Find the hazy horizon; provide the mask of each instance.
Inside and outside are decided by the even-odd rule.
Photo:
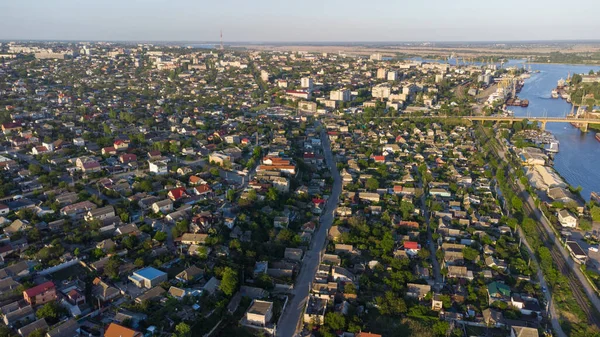
[[[557,0],[532,0],[528,1],[506,0],[502,3],[465,0],[450,2],[443,0],[431,0],[426,3],[399,3],[391,1],[380,1],[376,3],[342,0],[287,2],[268,0],[253,2],[234,0],[205,3],[188,0],[106,0],[98,3],[74,0],[21,0],[0,3],[0,40],[141,41],[174,42],[217,42],[222,29],[224,43],[362,43],[459,42],[526,42],[599,40],[600,23],[594,16],[600,8],[600,3],[589,0],[578,0],[568,3],[569,15],[565,15],[565,3]]]

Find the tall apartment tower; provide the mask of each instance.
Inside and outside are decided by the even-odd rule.
[[[302,88],[306,88],[310,90],[312,90],[313,86],[313,82],[312,78],[307,77],[303,77],[302,79],[301,77],[301,86]]]

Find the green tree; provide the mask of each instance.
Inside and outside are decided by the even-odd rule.
[[[596,222],[600,222],[600,207],[595,205],[591,207],[590,211],[592,219]]]
[[[433,326],[433,332],[435,336],[446,336],[447,333],[450,327],[448,322],[444,321],[438,321],[440,322],[436,322]]]
[[[34,176],[38,176],[43,172],[41,166],[36,164],[29,164],[28,169],[30,173]]]
[[[121,265],[121,263],[118,258],[114,257],[113,257],[109,259],[104,268],[104,271],[105,275],[106,275],[112,279],[117,279],[119,275],[119,269]]]
[[[403,220],[404,219],[408,219],[414,212],[415,207],[414,206],[411,202],[403,201],[401,201],[400,206],[400,210],[402,213]]]
[[[523,209],[523,201],[517,196],[513,196],[511,199],[511,203],[513,208],[517,211],[522,211]]]
[[[465,247],[462,251],[463,253],[464,259],[471,261],[473,261],[479,256],[479,252],[478,251],[474,249],[469,247]]]
[[[220,286],[221,291],[226,294],[225,295],[229,296],[233,295],[237,288],[238,282],[238,276],[236,272],[232,269],[230,267],[226,267],[223,272],[223,275]]]
[[[228,201],[233,202],[235,195],[235,190],[231,189],[229,189],[228,191],[227,189],[226,197]]]
[[[397,316],[406,312],[407,308],[405,301],[401,298],[397,296],[391,291],[386,291],[384,296],[380,296],[376,298],[376,302],[379,308],[380,313],[384,315]]]
[[[57,323],[59,320],[66,312],[65,308],[60,305],[57,301],[53,301],[45,304],[36,312],[36,316],[38,319],[45,318],[50,325]]]
[[[198,246],[196,253],[199,258],[204,260],[208,258],[208,248],[205,246]]]
[[[592,224],[589,220],[585,218],[581,218],[579,221],[579,229],[583,231],[590,231],[592,228]]]
[[[111,135],[112,133],[112,131],[108,124],[103,124],[103,129],[104,135]]]
[[[161,231],[157,231],[153,238],[155,240],[159,242],[163,242],[167,239],[167,235],[166,233]]]
[[[191,336],[191,327],[187,324],[185,322],[181,322],[177,324],[175,329],[177,336],[178,337],[187,337]]]
[[[269,188],[266,195],[266,199],[269,201],[276,201],[278,198],[278,193],[276,189],[272,187],[270,188]]]
[[[335,331],[344,330],[346,326],[346,322],[345,317],[340,313],[334,312],[330,312],[326,314],[325,319],[325,325],[329,327],[331,330]]]
[[[377,179],[373,178],[368,178],[370,179],[367,179],[365,187],[369,190],[373,191],[378,189],[379,187],[379,183]]]

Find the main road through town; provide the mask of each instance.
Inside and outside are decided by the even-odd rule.
[[[308,299],[309,292],[319,264],[320,264],[322,254],[325,248],[328,232],[333,222],[335,212],[341,192],[342,186],[341,178],[331,151],[330,143],[326,133],[323,130],[321,133],[322,145],[325,158],[333,179],[333,187],[325,209],[321,216],[319,229],[314,235],[309,249],[305,255],[301,269],[296,281],[293,293],[289,300],[277,327],[276,335],[280,337],[290,337],[295,336],[297,332],[301,327],[303,313]]]

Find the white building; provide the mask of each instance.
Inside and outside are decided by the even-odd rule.
[[[301,87],[304,88],[311,90],[312,90],[313,86],[313,79],[308,77],[304,77],[302,78],[301,79]]]
[[[571,228],[576,228],[577,226],[577,218],[571,214],[571,213],[566,210],[562,210],[558,212],[558,219],[562,227]]]
[[[372,94],[373,98],[388,99],[391,94],[391,88],[388,86],[376,86],[372,88]]]
[[[347,102],[346,101],[351,101],[351,94],[350,90],[346,90],[344,89],[340,90],[330,91],[330,100]]]
[[[271,321],[272,317],[273,303],[271,302],[258,300],[254,300],[251,304],[246,313],[246,319],[250,324],[264,327]]]
[[[379,68],[377,71],[377,76],[376,74],[377,79],[386,79],[387,72],[385,68]]]
[[[168,167],[166,162],[164,161],[148,161],[149,166],[149,170],[151,173],[160,174],[167,174],[168,172]]]
[[[391,71],[387,73],[387,80],[390,81],[397,81],[398,79],[398,73],[395,71]]]

